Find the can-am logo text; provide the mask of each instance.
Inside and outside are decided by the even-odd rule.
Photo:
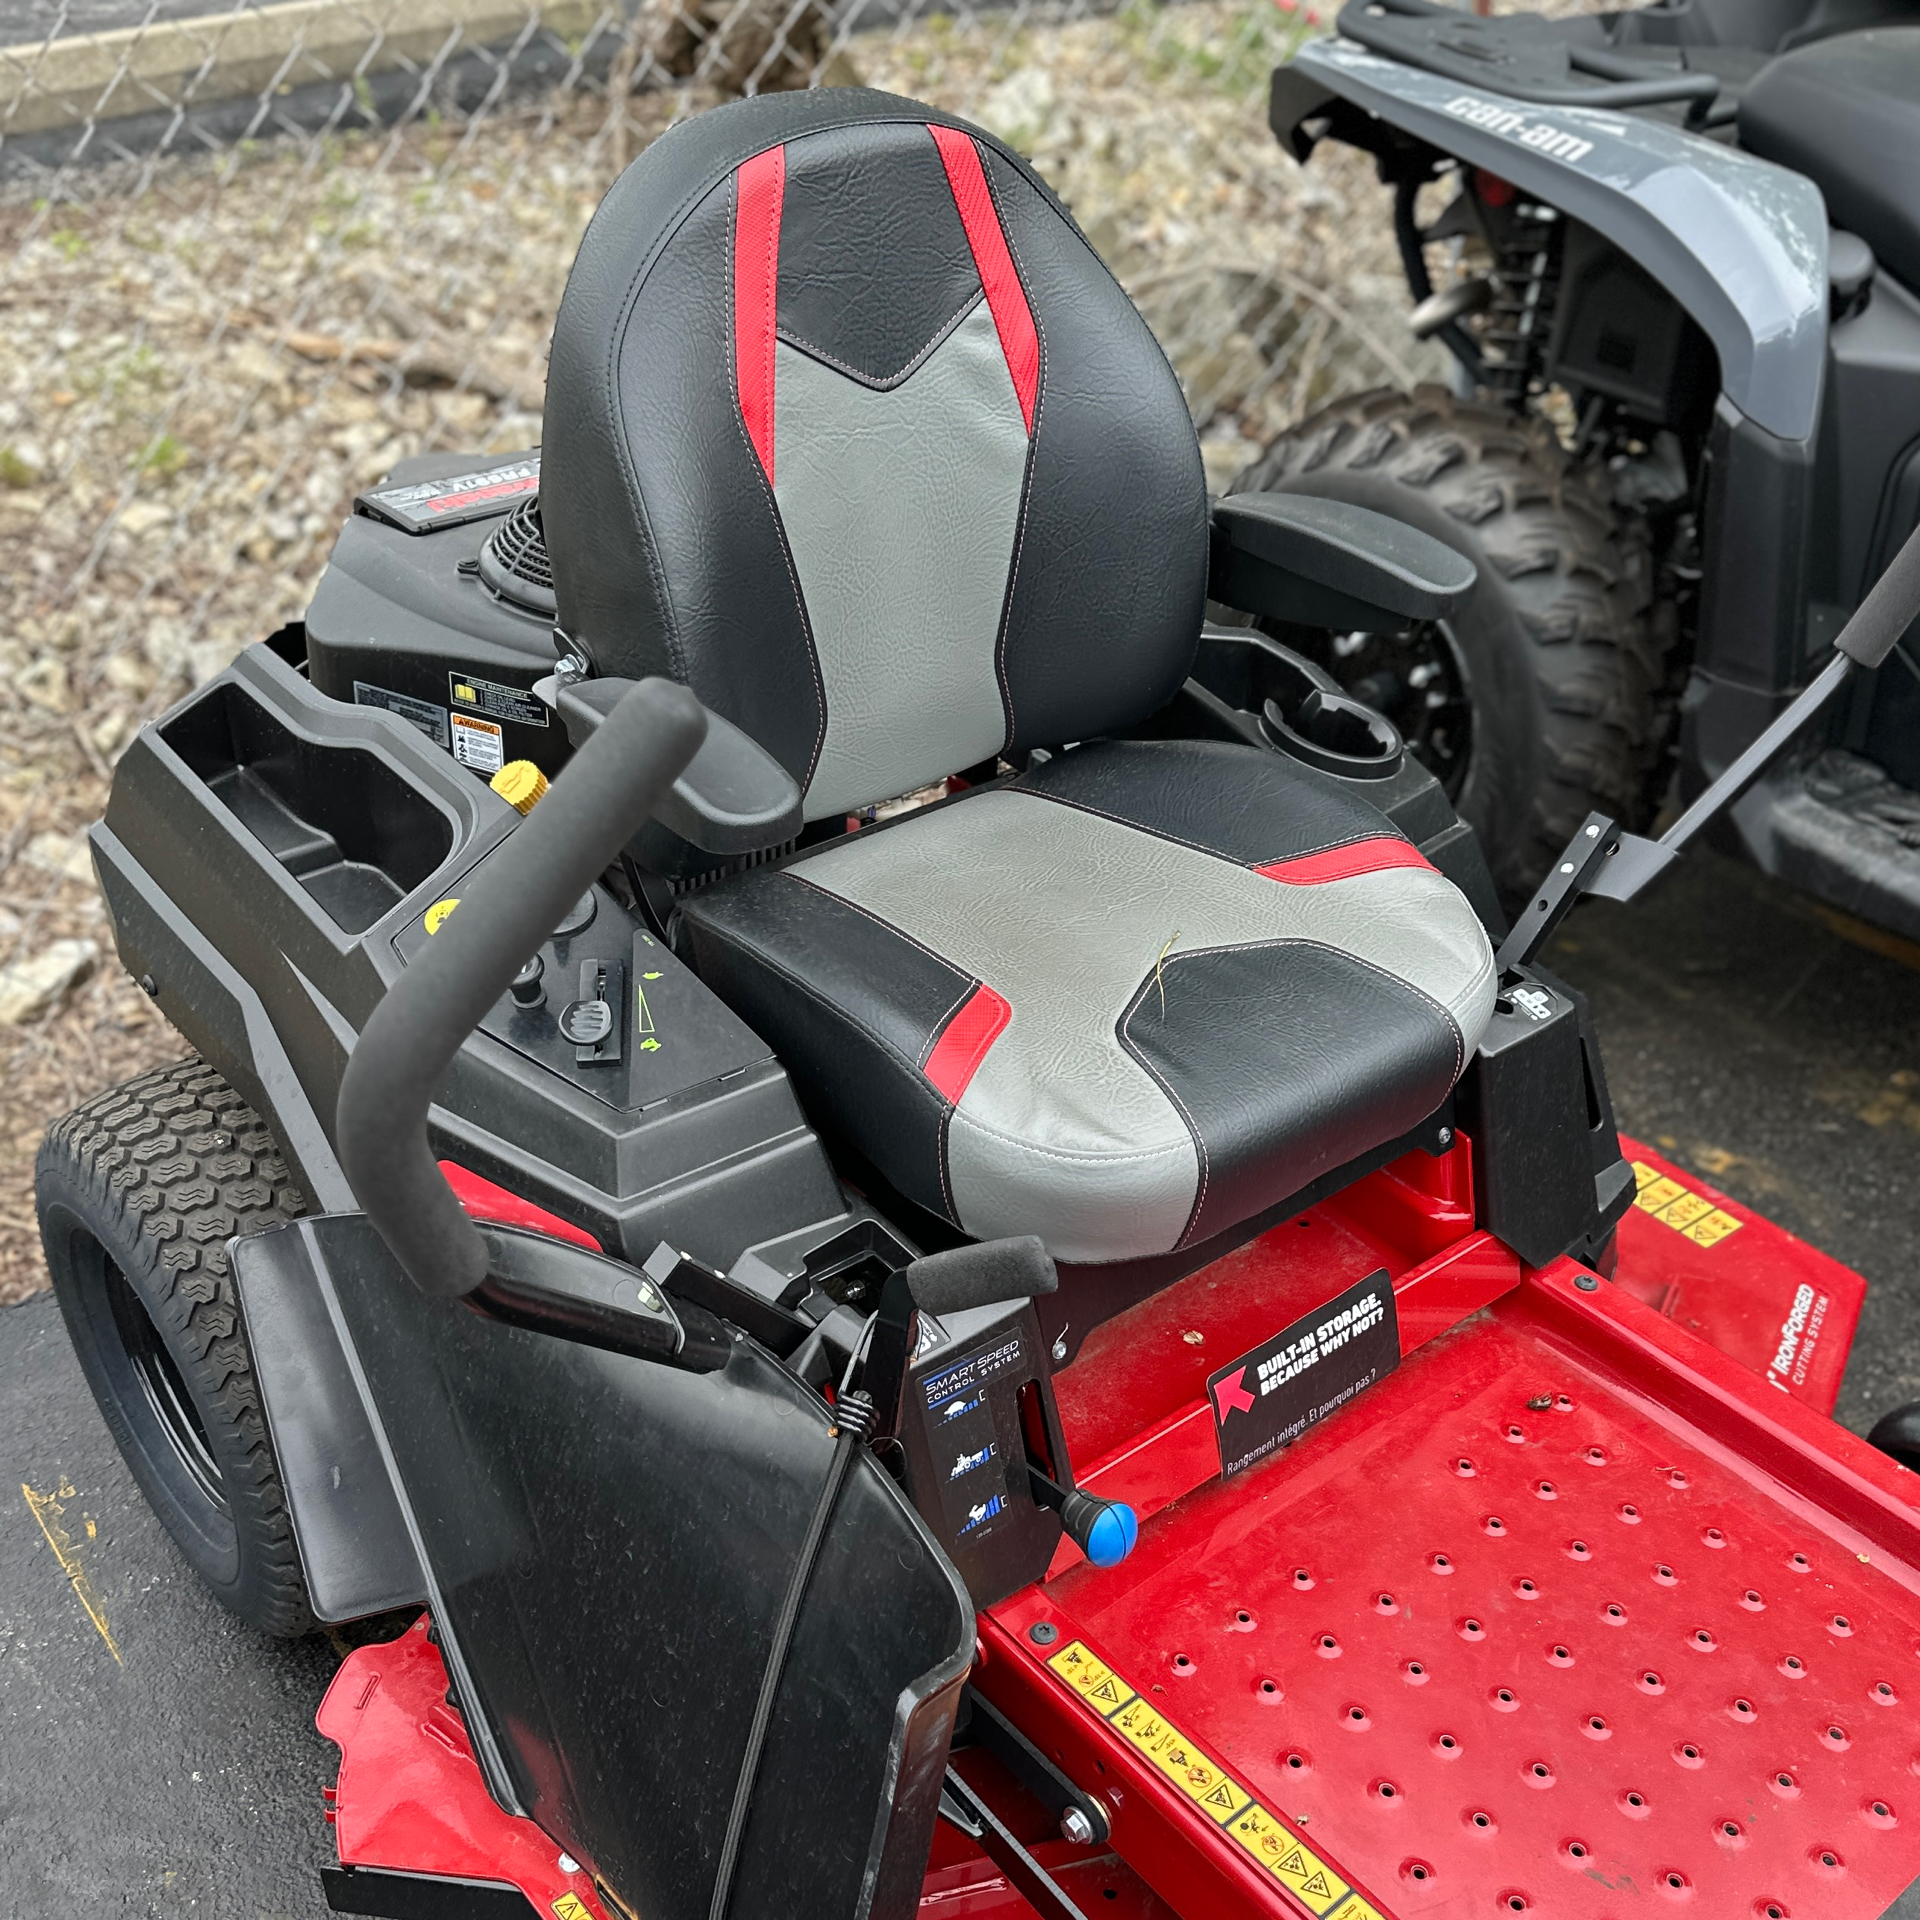
[[[1470,124],[1507,137],[1565,163],[1576,163],[1593,150],[1592,142],[1512,108],[1464,94],[1445,102],[1443,111]]]

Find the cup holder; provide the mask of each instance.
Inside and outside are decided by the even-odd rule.
[[[1263,679],[1273,690],[1264,700],[1259,714],[1261,731],[1274,748],[1328,773],[1355,780],[1387,779],[1400,771],[1406,753],[1403,738],[1388,718],[1344,693],[1318,668],[1299,656],[1271,644],[1265,651]]]

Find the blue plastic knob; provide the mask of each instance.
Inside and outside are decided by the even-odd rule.
[[[1132,1508],[1123,1502],[1104,1503],[1088,1529],[1084,1547],[1088,1559],[1095,1566],[1105,1568],[1117,1565],[1131,1553],[1138,1540],[1138,1520]]]

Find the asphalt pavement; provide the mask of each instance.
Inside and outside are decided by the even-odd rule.
[[[1890,1405],[1920,1397],[1920,954],[1920,948],[1829,912],[1742,863],[1698,851],[1632,908],[1589,900],[1570,921],[1547,963],[1592,998],[1616,1112],[1623,1127],[1866,1277],[1869,1291],[1836,1415],[1863,1434]]]
[[[340,1656],[325,1637],[294,1644],[263,1641],[206,1596],[142,1500],[96,1412],[49,1294],[0,1311],[0,1912],[21,1919],[200,1916],[204,1920],[319,1920],[327,1913],[317,1869],[331,1855],[320,1791],[335,1775],[334,1751],[313,1728],[313,1715]]]
[[[48,1296],[0,1312],[0,1914],[316,1920],[326,1912],[315,1872],[330,1850],[319,1797],[335,1766],[311,1719],[345,1642],[319,1637],[294,1645],[259,1640],[205,1597],[140,1500],[88,1397]],[[1590,902],[1573,920],[1551,963],[1593,997],[1620,1119],[1670,1156],[1864,1273],[1873,1284],[1840,1407],[1843,1419],[1862,1430],[1893,1400],[1920,1396],[1920,1264],[1913,1259],[1920,1212],[1920,954],[1836,920],[1742,866],[1696,854],[1658,896],[1630,910]]]

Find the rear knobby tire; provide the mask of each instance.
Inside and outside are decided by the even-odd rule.
[[[254,1628],[280,1637],[302,1634],[314,1625],[281,1481],[268,1434],[227,1250],[229,1239],[283,1224],[306,1207],[265,1124],[215,1070],[195,1058],[149,1071],[90,1100],[50,1128],[38,1153],[35,1192],[48,1270],[74,1349],[108,1427],[148,1501],[193,1568],[221,1602]]]
[[[1424,386],[1410,394],[1379,390],[1330,405],[1276,440],[1236,482],[1236,489],[1302,493],[1371,507],[1420,528],[1466,554],[1480,572],[1474,595],[1451,622],[1472,712],[1472,739],[1454,803],[1478,833],[1508,908],[1522,904],[1592,809],[1641,826],[1653,808],[1672,709],[1664,688],[1669,624],[1653,619],[1654,569],[1643,522],[1613,509],[1600,479],[1570,459],[1545,423]]]

